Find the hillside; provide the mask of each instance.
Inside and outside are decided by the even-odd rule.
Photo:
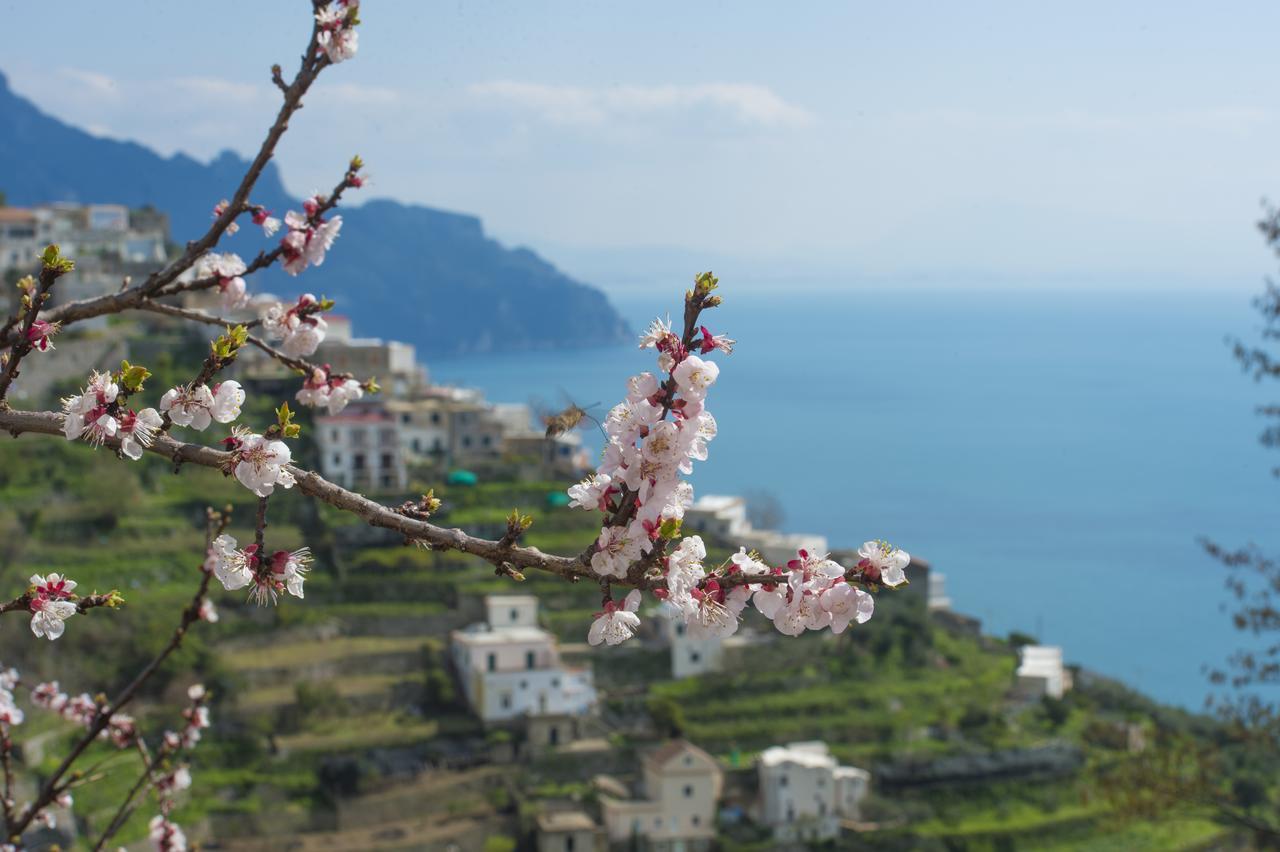
[[[599,345],[618,342],[629,335],[625,324],[602,292],[565,275],[527,248],[506,248],[485,234],[477,217],[385,200],[360,201],[361,206],[343,207],[343,233],[325,265],[295,280],[275,271],[261,278],[256,287],[287,295],[304,289],[334,297],[361,333],[410,341],[425,355]],[[213,204],[232,193],[247,163],[228,150],[206,164],[180,153],[166,158],[140,144],[99,138],[48,115],[10,89],[0,73],[0,160],[23,165],[0,176],[0,188],[12,206],[58,201],[151,205],[171,215],[174,242],[183,242],[205,231]],[[269,163],[252,198],[280,214],[300,204],[285,191],[276,163]],[[246,228],[224,246],[249,258],[263,245],[256,229]]]

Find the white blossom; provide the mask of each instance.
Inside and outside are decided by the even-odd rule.
[[[160,400],[160,410],[166,412],[173,424],[189,427],[199,431],[206,430],[212,421],[212,411],[214,400],[213,394],[205,384],[193,386],[176,386],[165,393]]]
[[[636,613],[641,602],[641,592],[637,589],[629,592],[621,606],[611,600],[607,604],[604,612],[597,614],[588,632],[588,643],[594,646],[603,643],[610,645],[617,645],[633,637],[636,629],[640,623],[640,619]]]
[[[161,417],[154,408],[146,408],[136,413],[131,411],[120,420],[121,451],[125,456],[133,460],[140,459],[145,449],[152,444],[156,431],[164,424]]]
[[[277,485],[287,489],[293,486],[294,478],[285,468],[291,461],[291,451],[284,442],[248,432],[240,432],[239,445],[236,451],[238,460],[233,473],[239,481],[259,497],[269,496]]]
[[[867,541],[858,549],[858,554],[861,558],[859,565],[870,580],[879,582],[891,588],[900,585],[907,580],[905,570],[910,562],[910,554],[883,541]]]

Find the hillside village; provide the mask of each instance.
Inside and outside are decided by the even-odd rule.
[[[192,771],[207,791],[191,796],[185,816],[208,849],[536,849],[542,852],[806,848],[1051,848],[1112,819],[1112,805],[1096,794],[1094,773],[1143,750],[1160,726],[1189,725],[1186,717],[1066,664],[1063,650],[1025,637],[987,638],[976,620],[952,611],[943,575],[918,557],[908,568],[909,588],[879,599],[874,621],[842,636],[781,637],[747,613],[741,631],[727,640],[692,639],[652,601],[638,643],[595,649],[584,640],[599,593],[539,576],[517,583],[456,553],[425,550],[289,496],[270,533],[281,545],[307,541],[324,564],[308,584],[306,599],[270,611],[220,599],[225,615],[187,661],[216,684],[215,729]],[[393,503],[432,488],[443,500],[441,522],[491,536],[514,505],[537,516],[528,541],[544,549],[574,552],[592,541],[594,517],[567,509],[562,492],[592,464],[578,432],[548,438],[528,405],[487,401],[474,389],[437,386],[409,343],[365,337],[341,316],[328,316],[328,333],[314,360],[382,386],[334,414],[315,410],[305,424],[302,462],[341,484]],[[22,440],[0,449],[0,488],[42,507],[19,546],[51,571],[73,556],[60,540],[89,529],[104,542],[104,565],[73,568],[83,582],[106,585],[122,563],[137,577],[130,601],[177,599],[190,579],[190,518],[205,504],[235,504],[240,526],[249,523],[244,491],[211,475],[172,477],[148,460],[111,496],[59,492],[56,479],[16,470]],[[67,253],[94,259],[79,268],[65,298],[108,292],[168,251],[164,215],[112,205],[55,205],[31,210],[0,208],[0,273],[8,279],[39,243],[59,240]],[[207,344],[207,335],[157,315],[130,326],[95,324],[56,339],[61,356],[24,368],[18,399],[40,399],[124,359],[147,364],[162,378]],[[686,513],[685,524],[724,556],[743,544],[777,565],[802,548],[848,558],[847,543],[753,527],[742,497],[704,494]],[[1109,830],[1121,848],[1215,837],[1220,827],[1199,815],[1187,820],[1116,822]],[[249,353],[232,372],[255,400],[292,399],[300,379],[269,359]],[[82,798],[51,833],[72,844],[105,807],[107,792]],[[93,457],[60,446],[38,465],[93,465]],[[105,641],[123,627],[95,614],[91,625]],[[194,296],[185,307],[217,313],[217,304]],[[151,696],[158,712],[173,696]]]

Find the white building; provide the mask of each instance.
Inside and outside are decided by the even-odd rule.
[[[537,625],[537,599],[531,596],[486,596],[488,621],[451,633],[451,655],[464,693],[470,706],[484,722],[509,721],[528,715],[585,715],[593,710],[597,698],[590,669],[569,668],[561,662],[555,638]]]
[[[928,574],[927,591],[927,607],[928,611],[951,610],[952,602],[946,591],[945,582],[946,578],[943,573],[931,570]]]
[[[598,849],[602,850],[606,848],[597,825],[586,813],[580,810],[558,810],[540,813],[537,818],[537,852],[594,852]]]
[[[857,819],[861,802],[868,792],[870,777],[867,771],[853,767],[840,766],[823,742],[801,742],[768,748],[759,756],[758,765],[760,798],[758,820],[772,830],[775,839],[784,842],[828,840],[839,836],[841,818]]]
[[[818,553],[828,553],[827,541],[824,536],[805,534],[787,534],[772,530],[756,530],[747,518],[747,504],[743,497],[723,495],[704,495],[696,500],[686,511],[682,529],[687,533],[704,533],[735,547],[741,546],[759,552],[769,564],[782,564],[795,557],[797,551],[803,549]]]
[[[643,761],[642,796],[623,800],[618,795],[623,789],[614,789],[612,795],[602,792],[599,799],[609,842],[617,844],[637,839],[645,841],[645,848],[655,850],[690,850],[711,848],[716,835],[716,807],[723,788],[723,774],[718,764],[709,754],[684,740],[675,740],[649,754]]]
[[[375,377],[385,393],[392,398],[404,398],[427,385],[426,369],[417,361],[416,350],[412,344],[399,341],[387,341],[377,338],[356,338],[350,336],[350,321],[343,318],[326,318],[330,325],[330,331],[311,359],[315,363],[329,365],[332,373],[348,373],[362,381]],[[336,328],[340,334],[332,333]]]
[[[400,446],[400,434],[396,419],[381,408],[352,406],[337,415],[319,415],[315,418],[317,443],[323,475],[340,486],[361,490],[401,490],[407,487],[408,476]]]
[[[679,679],[721,670],[724,658],[725,640],[714,637],[700,639],[691,637],[682,618],[674,615],[666,604],[656,610],[663,635],[669,646],[671,654],[672,678]]]
[[[1019,650],[1019,664],[1016,674],[1016,692],[1024,697],[1036,698],[1044,696],[1060,699],[1072,686],[1071,673],[1063,666],[1063,652],[1061,647],[1055,646],[1024,645]]]

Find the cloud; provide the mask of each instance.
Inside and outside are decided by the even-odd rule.
[[[116,96],[119,92],[118,82],[112,77],[99,72],[68,67],[63,67],[56,70],[59,75],[76,83],[95,94],[99,95]]]
[[[182,77],[171,80],[169,85],[181,95],[187,97],[195,97],[227,103],[236,103],[243,104],[252,103],[267,91],[266,87],[247,83],[242,83],[215,77]]]
[[[553,85],[507,80],[499,80],[470,85],[467,90],[471,96],[531,112],[549,122],[574,125],[598,125],[621,120],[648,118],[665,113],[686,112],[711,112],[723,114],[742,125],[781,128],[806,126],[815,120],[808,111],[787,102],[767,86],[742,83],[705,83],[685,85],[641,86],[634,85],[597,88]]]

